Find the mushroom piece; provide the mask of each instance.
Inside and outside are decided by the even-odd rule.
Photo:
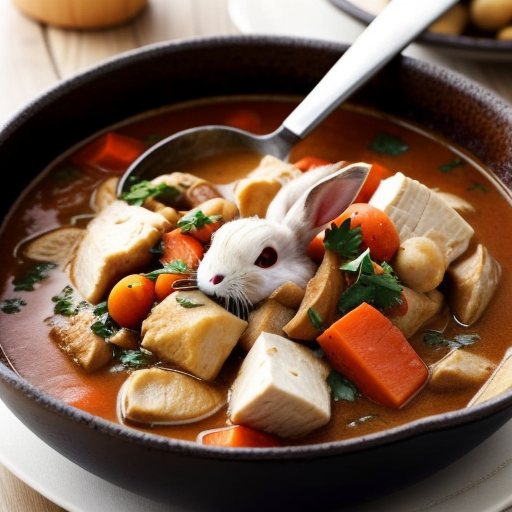
[[[451,309],[456,317],[462,324],[471,325],[477,321],[484,311],[491,299],[499,282],[501,274],[501,268],[499,264],[482,244],[478,244],[473,251],[469,251],[449,266],[447,273],[451,289],[449,300]]]
[[[85,234],[85,230],[77,227],[62,227],[46,233],[32,240],[24,250],[23,253],[25,257],[38,261],[48,262],[65,265],[69,262],[75,249]]]
[[[211,384],[204,382],[182,373],[156,368],[136,370],[129,377],[120,392],[121,413],[124,418],[130,421],[141,424],[174,424],[187,423],[200,420],[215,413],[225,404],[227,399],[225,393]]]
[[[465,389],[472,386],[476,386],[485,381],[496,367],[491,361],[486,358],[474,354],[461,349],[455,349],[449,353],[439,361],[430,367],[431,375],[429,382],[429,388],[438,392],[448,392],[460,389]]]
[[[309,311],[314,310],[322,320],[325,326],[329,325],[335,320],[337,313],[337,303],[344,286],[344,280],[343,273],[339,270],[341,263],[341,257],[333,251],[326,250],[324,257],[315,275],[309,282],[306,288],[305,296],[301,303],[297,313],[283,328],[284,332],[291,338],[299,340],[310,340],[315,339],[322,332],[319,328],[313,324],[309,316]]]

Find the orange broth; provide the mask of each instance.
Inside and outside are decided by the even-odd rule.
[[[100,183],[111,176],[106,172],[78,168],[69,162],[75,147],[50,166],[26,192],[11,212],[1,235],[0,276],[2,302],[17,296],[27,302],[17,314],[0,313],[0,344],[9,362],[19,374],[40,389],[68,403],[114,422],[119,421],[117,409],[118,392],[128,374],[116,364],[88,375],[64,354],[49,337],[50,326],[47,320],[53,315],[52,296],[59,294],[70,281],[62,268],[57,267],[32,291],[13,292],[12,280],[35,265],[23,257],[23,248],[30,240],[48,230],[67,225],[85,226],[92,217],[91,196]],[[446,332],[447,337],[459,333],[478,333],[481,339],[474,345],[464,349],[486,357],[497,365],[512,342],[512,324],[507,303],[512,294],[512,272],[511,245],[498,227],[512,225],[511,195],[484,168],[469,155],[436,136],[375,113],[348,106],[334,112],[309,136],[294,148],[290,161],[311,155],[331,161],[378,162],[394,172],[400,171],[430,187],[453,193],[470,202],[477,211],[465,217],[475,230],[475,236],[502,266],[502,277],[494,297],[480,320],[468,329],[451,319]],[[251,121],[250,129],[258,133],[271,133],[295,106],[293,100],[283,100],[243,99],[184,105],[137,118],[109,130],[147,141],[154,141],[191,126],[238,123],[239,119]],[[328,442],[367,434],[396,426],[425,416],[465,407],[477,390],[472,388],[444,393],[433,393],[427,387],[401,410],[393,410],[361,398],[354,403],[338,401],[332,403],[332,418],[329,424],[290,444]],[[217,184],[230,182],[256,166],[255,156],[235,155],[230,158],[191,165],[187,170]],[[168,436],[194,441],[201,431],[227,425],[227,417],[225,409],[200,422],[177,426],[132,427]],[[396,156],[372,150],[372,143],[381,133],[397,137],[408,146],[408,150]],[[447,353],[447,348],[427,346],[422,340],[423,330],[408,340],[428,366]],[[235,375],[243,355],[236,348],[216,381],[227,390]],[[463,162],[444,172],[439,169],[458,160]],[[356,422],[360,417],[373,416],[372,421]]]

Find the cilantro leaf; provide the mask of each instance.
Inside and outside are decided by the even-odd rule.
[[[27,305],[26,301],[20,298],[15,298],[11,299],[7,299],[1,302],[0,307],[1,311],[7,314],[12,314],[20,312],[22,307]]]
[[[222,215],[218,215],[206,216],[202,211],[198,210],[192,217],[184,217],[177,222],[177,227],[181,228],[182,233],[186,233],[190,231],[194,227],[198,230],[202,228],[207,224],[211,224],[216,222],[222,219]]]
[[[334,223],[331,224],[330,228],[327,228],[325,232],[324,244],[327,249],[336,252],[346,259],[351,259],[355,257],[359,254],[359,250],[362,240],[362,231],[360,225],[353,229],[350,228],[350,217],[349,219],[345,219],[339,227]]]
[[[179,195],[179,191],[175,188],[163,183],[155,186],[151,184],[151,182],[144,180],[131,186],[129,191],[121,194],[120,198],[124,200],[131,205],[141,206],[145,200],[151,197],[159,197],[159,200],[165,204],[171,204]]]
[[[368,146],[368,148],[378,153],[391,155],[394,156],[398,156],[408,151],[410,147],[398,137],[387,133],[380,133]]]
[[[198,307],[204,306],[204,304],[202,303],[197,303],[184,298],[178,296],[177,298],[176,296],[176,301],[183,307],[188,309]]]
[[[455,167],[463,166],[465,163],[462,159],[457,157],[452,161],[443,165],[439,166],[439,170],[444,173],[448,173],[452,171]]]
[[[391,266],[387,265],[382,266],[384,273],[376,274],[370,256],[369,248],[360,257],[341,266],[340,269],[357,274],[356,282],[343,291],[338,303],[338,309],[341,314],[345,314],[365,302],[380,310],[384,310],[396,304],[400,304],[402,300],[402,287],[399,282],[397,277],[393,274]]]
[[[151,353],[139,350],[123,350],[119,352],[118,357],[119,362],[125,366],[130,367],[136,367],[147,366],[152,364],[154,358]]]
[[[352,382],[339,372],[332,370],[327,377],[327,383],[331,390],[331,395],[334,401],[345,400],[345,401],[354,402],[361,396],[361,394]]]
[[[429,329],[424,333],[423,340],[426,344],[432,346],[441,345],[448,346],[452,348],[460,348],[464,346],[468,346],[473,344],[477,342],[481,337],[477,334],[459,334],[454,336],[453,339],[445,338],[444,334],[440,331],[433,330]]]
[[[47,278],[50,270],[54,269],[57,265],[54,263],[48,262],[37,264],[26,272],[20,279],[16,278],[13,280],[14,290],[17,291],[32,291],[35,289],[35,285],[41,281]]]
[[[143,275],[148,278],[153,280],[157,278],[161,274],[185,274],[189,275],[195,273],[188,268],[186,263],[182,260],[174,260],[164,264],[163,268],[152,271]]]
[[[319,330],[323,330],[324,327],[323,320],[319,313],[313,308],[309,308],[307,312],[308,316],[309,319],[314,328]]]

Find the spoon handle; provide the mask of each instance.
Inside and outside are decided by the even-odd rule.
[[[302,139],[309,133],[360,86],[394,57],[441,15],[459,0],[392,0],[363,32],[307,96],[283,122],[282,127]]]

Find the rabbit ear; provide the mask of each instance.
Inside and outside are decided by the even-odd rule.
[[[281,222],[289,227],[299,238],[303,244],[309,243],[316,234],[326,227],[328,223],[340,215],[354,200],[361,188],[372,166],[364,163],[356,163],[339,169],[340,163],[333,166],[325,166],[331,169],[321,168],[316,175],[319,180],[299,196],[288,210]],[[268,212],[272,215],[277,214],[278,208],[271,205]],[[309,173],[317,170],[304,174],[305,178]],[[327,172],[327,176],[322,175]]]

